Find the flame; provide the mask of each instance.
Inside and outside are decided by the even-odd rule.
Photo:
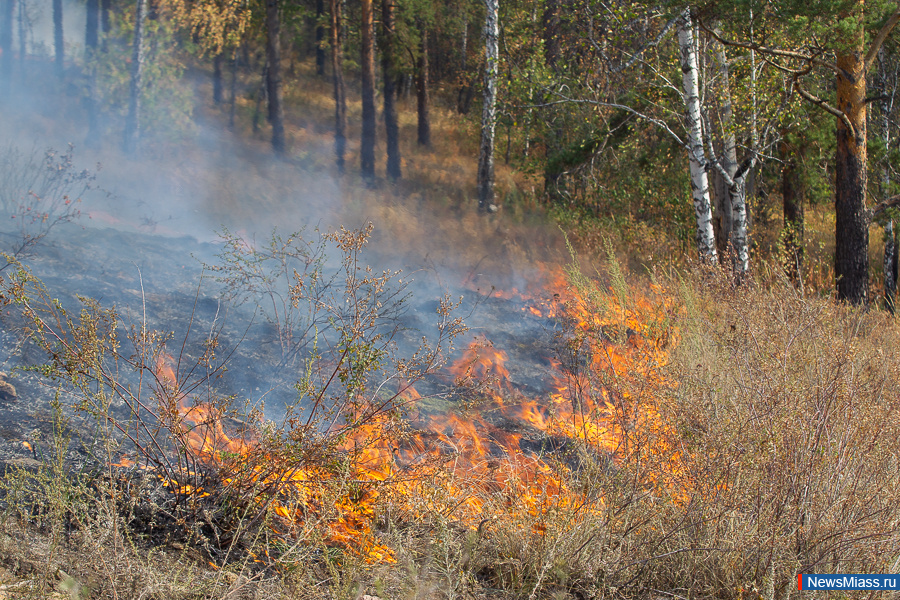
[[[575,324],[574,344],[584,360],[566,369],[558,360],[547,359],[547,392],[536,397],[524,393],[511,379],[508,354],[484,336],[476,337],[445,374],[467,390],[487,391],[487,406],[443,414],[420,414],[415,406],[421,395],[413,386],[400,382],[396,401],[410,409],[405,427],[399,427],[394,416],[360,413],[329,432],[339,442],[337,451],[347,458],[343,473],[312,463],[298,463],[289,457],[266,455],[254,441],[228,435],[221,415],[209,404],[194,402],[182,392],[174,359],[161,352],[156,364],[157,392],[161,405],[175,407],[187,448],[203,461],[220,466],[227,475],[223,483],[242,489],[278,489],[268,500],[274,518],[273,531],[284,536],[297,536],[304,528],[325,525],[327,542],[355,552],[372,562],[395,560],[392,550],[379,542],[372,526],[381,506],[390,505],[416,518],[436,513],[451,516],[471,528],[493,518],[527,518],[535,534],[545,532],[547,515],[564,508],[587,505],[582,491],[570,487],[570,467],[553,457],[554,448],[584,447],[614,462],[636,456],[657,466],[644,474],[644,485],[683,499],[684,488],[674,434],[668,431],[658,410],[658,400],[672,384],[661,375],[674,334],[654,325],[654,317],[672,308],[659,289],[652,290],[659,298],[634,297],[626,309],[612,292],[605,297],[606,311],[599,311],[584,293],[569,286],[561,270],[546,271],[543,283],[524,292],[491,290],[490,297],[523,302],[523,311],[536,318],[564,318]],[[201,496],[209,493],[200,487],[181,485],[178,493]],[[592,501],[591,510],[602,510],[603,498]]]

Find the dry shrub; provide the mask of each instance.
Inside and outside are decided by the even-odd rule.
[[[679,552],[657,561],[659,575],[671,585],[685,586],[693,595],[740,596],[751,592],[767,598],[790,595],[797,573],[847,573],[890,572],[896,560],[900,508],[895,501],[899,483],[898,460],[900,453],[900,403],[895,384],[900,361],[889,349],[897,346],[899,332],[896,323],[883,313],[851,309],[817,297],[803,297],[787,284],[778,281],[767,290],[750,285],[734,290],[721,281],[701,286],[698,281],[684,280],[679,291],[686,309],[677,322],[682,335],[670,369],[679,384],[666,411],[666,420],[677,428],[685,470],[692,484],[683,513],[683,527],[674,532],[661,552]]]

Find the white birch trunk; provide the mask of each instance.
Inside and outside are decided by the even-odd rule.
[[[679,44],[681,53],[682,79],[687,122],[692,195],[697,225],[697,241],[699,253],[702,259],[713,263],[717,258],[717,254],[713,229],[708,176],[706,169],[707,162],[704,154],[700,99],[699,74],[692,22],[689,10],[685,10],[677,22]]]
[[[132,155],[136,153],[140,134],[142,76],[144,56],[143,49],[144,26],[147,10],[147,0],[137,0],[135,15],[135,22],[133,36],[132,58],[129,100],[129,109],[125,124],[125,131],[123,145],[123,149],[126,154]]]
[[[499,0],[485,0],[486,8],[486,17],[484,30],[486,54],[481,140],[478,171],[478,186],[479,210],[483,212],[493,212],[497,210],[494,200],[494,141],[496,121],[496,113],[497,83],[499,64]]]

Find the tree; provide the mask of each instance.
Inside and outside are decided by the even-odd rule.
[[[64,74],[64,52],[63,11],[62,0],[53,0],[52,5],[54,32],[55,64],[55,69],[57,77],[62,78]]]
[[[325,50],[325,25],[324,20],[325,0],[316,0],[316,11],[315,40],[316,74],[320,76],[324,76],[326,59]]]
[[[701,258],[711,262],[717,259],[716,245],[712,223],[710,192],[703,141],[702,121],[700,97],[699,72],[695,44],[695,33],[689,9],[685,9],[677,20],[678,37],[681,56],[682,81],[687,123],[692,196],[697,224],[696,241]]]
[[[3,94],[8,94],[12,79],[13,49],[13,18],[15,6],[15,0],[1,0],[0,9],[2,9],[2,15],[0,15],[0,53],[0,83]]]
[[[499,64],[499,0],[485,0],[486,11],[484,31],[485,43],[485,65],[481,138],[477,179],[478,189],[478,206],[480,212],[494,212],[498,209],[494,202],[494,153],[496,118],[497,87]]]
[[[838,298],[854,304],[865,304],[868,300],[869,271],[868,244],[872,214],[866,203],[868,160],[867,124],[867,80],[882,46],[900,19],[900,6],[853,0],[849,2],[776,3],[771,11],[762,16],[765,27],[755,26],[756,32],[786,28],[813,32],[802,37],[795,35],[792,40],[802,39],[805,44],[787,48],[753,36],[754,14],[742,15],[743,5],[716,4],[716,11],[737,11],[739,15],[729,14],[730,19],[749,23],[751,28],[742,41],[729,40],[725,43],[764,54],[772,65],[791,77],[793,88],[802,98],[836,118],[835,191],[835,275]],[[834,79],[834,102],[811,93],[809,81],[823,71],[829,72]],[[867,44],[868,33],[873,34]]]
[[[346,131],[346,98],[343,74],[343,64],[341,0],[331,0],[331,55],[333,83],[335,106],[335,144],[336,164],[339,172],[343,174],[345,165]]]
[[[268,66],[266,80],[266,84],[268,100],[268,119],[272,128],[272,135],[271,142],[274,153],[281,158],[286,152],[283,101],[283,90],[280,36],[281,20],[279,0],[266,0],[266,22],[267,40],[266,49]]]
[[[431,147],[431,136],[428,81],[429,77],[428,42],[428,28],[423,22],[420,26],[420,44],[417,63],[416,76],[417,108],[417,142],[419,146]]]
[[[394,0],[382,0],[382,57],[383,79],[383,112],[386,134],[387,160],[387,176],[394,181],[401,178],[401,164],[399,144],[399,131],[396,101],[396,85],[397,75],[394,56],[395,36]]]
[[[137,0],[135,11],[135,21],[133,35],[131,71],[129,94],[129,109],[125,124],[123,150],[126,154],[134,155],[137,151],[140,134],[141,82],[143,71],[144,53],[143,48],[144,26],[147,10],[147,0]]]
[[[87,90],[84,100],[87,114],[88,128],[85,143],[89,148],[97,148],[100,143],[100,134],[99,111],[97,96],[97,76],[96,55],[99,44],[100,6],[99,0],[88,0],[86,6],[85,51]]]
[[[376,114],[375,105],[375,68],[373,0],[361,0],[361,41],[362,127],[360,157],[362,178],[370,184],[374,183],[375,175]]]

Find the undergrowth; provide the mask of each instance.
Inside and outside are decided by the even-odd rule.
[[[779,278],[736,287],[716,272],[660,274],[637,280],[617,263],[611,245],[601,271],[585,274],[572,266],[560,295],[558,357],[565,384],[540,425],[540,443],[509,461],[497,453],[499,432],[487,442],[496,450],[472,461],[468,441],[410,429],[418,399],[412,386],[439,372],[463,326],[446,301],[437,309],[438,336],[411,352],[399,343],[396,315],[404,298],[393,273],[374,273],[360,258],[368,230],[327,236],[344,258],[330,277],[318,251],[287,237],[257,249],[233,239],[218,275],[233,295],[278,308],[276,336],[297,372],[297,401],[277,423],[217,396],[211,375],[225,363],[212,331],[200,356],[167,356],[173,338],[140,327],[124,331],[115,313],[87,300],[80,315],[70,316],[24,268],[2,281],[7,308],[17,307],[31,342],[48,351],[43,373],[60,386],[53,439],[39,460],[5,473],[0,551],[26,596],[145,598],[253,597],[358,598],[365,594],[388,598],[791,598],[798,572],[892,572],[898,564],[900,420],[895,380],[900,361],[892,352],[900,331],[889,315],[840,306],[825,298],[803,294]],[[86,447],[66,421],[73,408],[94,415],[93,444]]]

